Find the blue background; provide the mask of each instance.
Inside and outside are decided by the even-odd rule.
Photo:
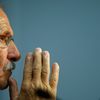
[[[21,84],[23,69],[24,62],[25,56],[27,52],[31,51],[33,52],[36,47],[40,47],[44,50],[49,50],[51,55],[51,64],[56,61],[60,64],[60,76],[58,88],[58,97],[62,100],[100,100],[100,0],[46,0],[1,0],[1,2],[4,6],[12,26],[15,34],[14,36],[15,42],[19,49],[22,55],[22,59],[17,63],[17,67],[13,74],[13,75],[16,79],[18,82],[19,89],[21,85]],[[5,91],[0,91],[0,100],[9,100],[8,91],[9,90],[3,90]]]

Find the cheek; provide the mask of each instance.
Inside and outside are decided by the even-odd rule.
[[[0,48],[0,67],[4,66],[5,62],[6,64],[7,56],[7,51],[8,53],[7,48],[2,48],[4,49]]]

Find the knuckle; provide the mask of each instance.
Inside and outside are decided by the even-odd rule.
[[[52,84],[56,84],[57,82],[57,78],[55,77],[51,77],[51,79],[50,79],[52,83]]]
[[[56,82],[52,81],[51,80],[50,86],[53,88],[57,87],[56,86]]]
[[[37,65],[33,67],[33,71],[39,71],[41,68],[41,66],[39,65]]]
[[[48,70],[45,68],[43,69],[42,70],[42,74],[47,75],[48,74]]]

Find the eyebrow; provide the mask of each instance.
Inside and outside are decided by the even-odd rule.
[[[1,37],[12,37],[14,36],[9,33],[11,32],[3,32],[5,33],[1,33],[0,36]]]

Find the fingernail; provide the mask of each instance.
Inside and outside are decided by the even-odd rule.
[[[49,56],[49,52],[47,51],[43,51],[44,56],[47,57]]]
[[[58,71],[59,70],[59,66],[57,62],[54,63],[54,68]]]
[[[28,55],[31,56],[32,54],[32,52],[29,52]]]
[[[39,48],[34,49],[37,51],[42,52],[42,50],[43,49]]]
[[[27,55],[27,59],[31,59],[32,57],[32,53],[30,51]]]

